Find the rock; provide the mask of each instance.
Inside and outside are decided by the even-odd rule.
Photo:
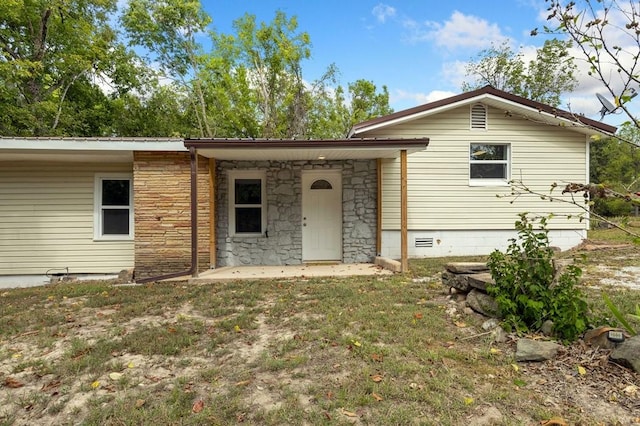
[[[471,287],[476,288],[486,293],[487,285],[495,285],[495,281],[489,272],[485,272],[483,273],[473,274],[468,276],[468,282]]]
[[[133,282],[133,279],[134,269],[124,269],[119,272],[117,282],[121,284],[129,283]]]
[[[499,321],[495,318],[491,318],[483,323],[481,327],[482,327],[483,330],[488,331],[493,329],[499,326]]]
[[[500,317],[498,305],[494,298],[476,289],[473,289],[468,293],[466,302],[468,306],[472,308],[475,311],[486,316],[491,317],[498,318]]]
[[[574,264],[573,259],[553,259],[552,262],[554,274],[551,285],[549,286],[554,287],[558,285],[560,276],[566,272],[567,267]]]
[[[453,262],[449,263],[445,266],[446,270],[455,274],[473,274],[483,272],[488,272],[489,270],[486,263],[478,262]]]
[[[516,361],[543,361],[551,359],[555,357],[561,346],[555,342],[547,341],[540,341],[528,339],[518,339],[515,357]]]
[[[469,291],[471,288],[468,281],[468,275],[462,274],[457,274],[446,271],[442,273],[442,282],[445,287],[450,288],[454,288],[457,290],[465,293]]]
[[[591,329],[585,332],[583,339],[585,343],[589,344],[594,347],[599,347],[603,349],[613,349],[621,345],[608,339],[608,331],[621,331],[623,330],[614,328],[610,327],[602,326],[594,329]]]
[[[626,367],[633,369],[636,373],[640,373],[640,335],[636,335],[628,339],[621,343],[611,352],[610,357],[611,360]]]
[[[492,337],[494,342],[499,343],[503,343],[507,341],[508,339],[508,335],[506,331],[500,327],[496,327],[492,332]]]
[[[547,321],[544,321],[541,327],[541,332],[546,336],[552,336],[553,334],[553,325],[554,327],[553,321],[549,320],[545,320]]]

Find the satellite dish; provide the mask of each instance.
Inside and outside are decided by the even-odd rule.
[[[596,92],[596,96],[601,104],[602,104],[602,107],[600,111],[601,115],[600,120],[602,120],[606,114],[611,113],[612,113],[618,108],[614,105],[602,95]]]

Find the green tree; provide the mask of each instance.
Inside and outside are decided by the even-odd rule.
[[[621,194],[626,194],[631,197],[640,191],[640,151],[634,146],[617,138],[608,138],[591,143],[590,160],[591,182],[602,185]],[[605,216],[619,216],[628,215],[632,210],[632,206],[626,199],[606,197],[595,197],[594,202],[594,209],[596,213]],[[636,144],[640,144],[640,131],[628,122],[619,129],[618,135],[626,141],[632,141]]]
[[[113,117],[118,117],[111,122],[112,134],[126,136],[145,137],[180,137],[191,136],[192,130],[198,128],[197,123],[189,119],[195,115],[188,109],[194,105],[188,100],[189,96],[177,85],[165,85],[156,87],[144,96],[128,93],[113,100],[111,104],[111,113]]]
[[[377,87],[372,81],[360,79],[347,85],[347,93],[342,86],[316,97],[314,101],[315,105],[310,122],[311,128],[310,132],[314,137],[327,138],[345,138],[354,124],[392,113],[393,109],[389,105],[389,94],[386,86],[382,86],[382,90],[378,91]]]
[[[117,0],[4,0],[0,5],[0,103],[1,112],[0,133],[6,135],[26,135],[81,134],[91,128],[96,131],[94,123],[78,123],[91,118],[89,114],[73,116],[80,108],[67,105],[74,90],[76,99],[83,93],[88,96],[99,79],[109,82],[123,91],[134,84],[137,73],[131,71],[134,55],[118,42],[117,34],[108,23],[116,9]],[[96,108],[105,100],[98,95]],[[65,128],[64,123],[74,123],[73,128]],[[87,108],[89,99],[83,99],[82,103]]]
[[[329,82],[334,82],[337,70],[333,65],[328,67],[324,74],[316,81],[309,84],[303,79],[303,61],[308,60],[311,54],[311,43],[309,34],[299,30],[296,17],[289,18],[279,10],[270,23],[258,23],[254,15],[247,14],[234,22],[235,34],[213,34],[214,49],[208,62],[207,75],[202,76],[208,83],[213,102],[217,104],[215,109],[229,125],[227,131],[239,136],[272,138],[276,137],[295,138],[308,137],[309,117],[316,96],[321,96]]]
[[[554,106],[559,106],[561,93],[573,91],[576,83],[575,74],[576,67],[572,57],[568,55],[568,49],[572,44],[555,39],[545,41],[544,46],[536,51],[536,58],[526,64],[522,53],[513,51],[507,43],[481,51],[475,60],[468,63],[466,67],[466,75],[474,79],[470,82],[463,83],[462,90],[468,91],[487,85],[533,100]]]
[[[181,90],[193,94],[192,107],[200,137],[213,137],[204,90],[199,75],[202,71],[204,60],[202,47],[197,38],[205,32],[211,21],[198,0],[130,0],[121,18],[121,22],[131,40],[131,44],[144,47],[147,51],[147,61],[159,64],[161,77],[168,78],[181,85]]]

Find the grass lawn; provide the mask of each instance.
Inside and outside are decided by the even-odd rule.
[[[487,319],[466,310],[441,285],[439,275],[448,259],[426,259],[411,261],[412,274],[334,279],[248,281],[199,285],[176,282],[118,288],[107,282],[61,284],[0,292],[0,424],[87,424],[91,425],[172,424],[198,425],[203,424],[428,424],[441,425],[478,424],[530,425],[557,417],[571,424],[616,424],[640,416],[629,409],[628,380],[640,386],[639,376],[611,367],[610,373],[622,375],[619,385],[607,386],[605,397],[590,391],[593,362],[565,359],[568,369],[514,363],[514,338],[498,344],[480,326]],[[570,253],[585,271],[584,288],[596,318],[608,316],[601,301],[601,279],[616,278],[620,269],[640,264],[637,246]],[[606,290],[622,309],[630,309],[640,301],[640,292],[611,287]],[[564,394],[550,378],[569,385]],[[574,373],[578,365],[588,366],[586,375]],[[495,423],[487,423],[497,411]],[[640,402],[640,390],[633,398]]]

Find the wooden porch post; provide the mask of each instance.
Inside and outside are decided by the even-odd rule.
[[[376,232],[376,256],[381,256],[382,241],[381,231],[382,233],[382,159],[378,158],[377,161],[377,204],[376,213],[377,217]]]
[[[216,188],[216,160],[213,158],[209,158],[209,185],[210,189],[209,194],[209,212],[210,218],[209,222],[210,226],[209,234],[210,238],[209,240],[210,248],[209,246],[210,254],[210,268],[217,268],[216,241],[216,197],[217,193]]]
[[[401,213],[401,272],[405,273],[408,272],[408,222],[407,207],[408,203],[407,186],[407,150],[401,150],[401,157],[400,155],[401,163]]]

